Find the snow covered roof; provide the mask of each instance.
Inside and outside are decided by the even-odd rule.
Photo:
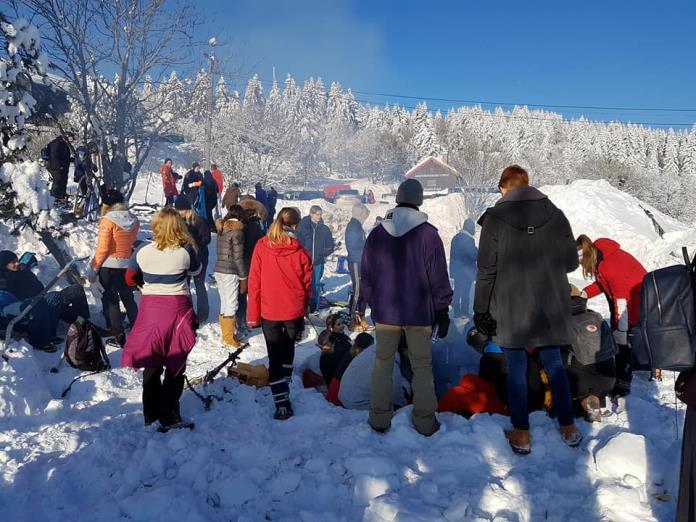
[[[452,167],[446,164],[445,162],[434,156],[428,156],[420,161],[408,171],[406,172],[405,177],[409,178],[414,176],[417,172],[421,170],[427,166],[430,166],[448,173],[455,176],[459,176],[459,173]]]

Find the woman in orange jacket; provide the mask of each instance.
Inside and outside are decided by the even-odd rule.
[[[125,275],[140,225],[136,216],[129,212],[125,205],[123,195],[116,190],[110,189],[102,195],[102,217],[99,223],[98,240],[96,250],[87,275],[90,282],[96,281],[97,277],[104,290],[102,301],[105,316],[113,336],[111,343],[122,347],[125,343],[125,335],[121,317],[119,301],[123,302],[131,327],[135,322],[138,311],[131,288],[126,283]]]

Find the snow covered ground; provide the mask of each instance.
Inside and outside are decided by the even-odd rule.
[[[110,352],[114,370],[79,381],[65,399],[60,399],[61,390],[78,372],[65,367],[57,374],[48,373],[60,355],[33,352],[26,344],[17,344],[10,362],[0,365],[0,511],[5,521],[61,520],[238,521],[433,521],[486,520],[509,521],[673,520],[680,448],[675,422],[681,432],[684,409],[675,405],[671,372],[660,382],[648,382],[645,374],[637,374],[626,413],[612,415],[599,424],[578,423],[586,438],[579,449],[568,449],[561,442],[553,421],[540,412],[532,414],[533,453],[524,459],[511,454],[503,433],[510,420],[500,416],[478,415],[469,420],[452,414],[441,414],[442,429],[431,438],[420,437],[411,427],[408,408],[397,412],[391,432],[381,436],[368,429],[366,413],[336,408],[315,391],[302,389],[299,377],[291,387],[296,416],[286,422],[273,422],[271,393],[219,378],[204,391],[220,396],[208,412],[191,392],[183,393],[182,414],[196,422],[196,430],[163,434],[142,426],[139,373],[119,367],[120,351]],[[637,201],[603,182],[579,181],[571,185],[542,188],[567,213],[576,234],[609,235],[651,268],[677,263],[682,243],[696,249],[696,233],[650,209],[667,233],[661,240]],[[227,353],[220,341],[218,325],[203,325],[186,374],[197,377],[224,359]],[[466,215],[458,194],[427,201],[423,209],[440,231],[447,245]],[[36,238],[25,232],[16,238],[0,223],[1,248],[38,252],[42,269],[39,277],[46,282],[57,268]],[[448,360],[462,372],[477,371],[477,355],[464,343],[459,322],[456,331],[433,348],[447,353]],[[91,255],[96,240],[95,225],[68,225],[66,243],[76,257]],[[330,297],[347,297],[348,277],[328,271],[326,282]],[[297,351],[296,366],[301,367],[317,352],[313,330]],[[265,345],[258,334],[242,357],[244,361],[265,362]],[[350,211],[322,202],[329,223],[346,223]],[[210,289],[211,317],[217,316],[218,296],[214,287]],[[369,223],[389,205],[375,205]],[[600,300],[591,305],[606,314],[606,305]],[[138,186],[135,199],[141,198],[146,187]],[[304,212],[314,202],[300,202]],[[571,280],[582,283],[579,272]]]

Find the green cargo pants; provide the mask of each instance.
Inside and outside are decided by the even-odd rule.
[[[415,428],[419,433],[428,436],[438,430],[439,424],[435,415],[437,401],[434,389],[431,356],[431,342],[432,328],[428,326],[396,326],[377,323],[376,328],[376,360],[372,375],[371,390],[371,402],[369,424],[375,429],[383,431],[389,428],[393,414],[392,393],[392,375],[394,362],[402,331],[405,332],[409,356],[413,372],[413,379],[412,383],[413,399],[412,421]]]

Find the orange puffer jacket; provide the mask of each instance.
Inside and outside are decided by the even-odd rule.
[[[91,267],[96,270],[102,267],[109,268],[127,268],[132,252],[133,245],[140,227],[137,217],[128,211],[125,206],[119,204],[113,206],[108,214],[104,215],[99,223],[98,241],[94,257],[91,262]]]

